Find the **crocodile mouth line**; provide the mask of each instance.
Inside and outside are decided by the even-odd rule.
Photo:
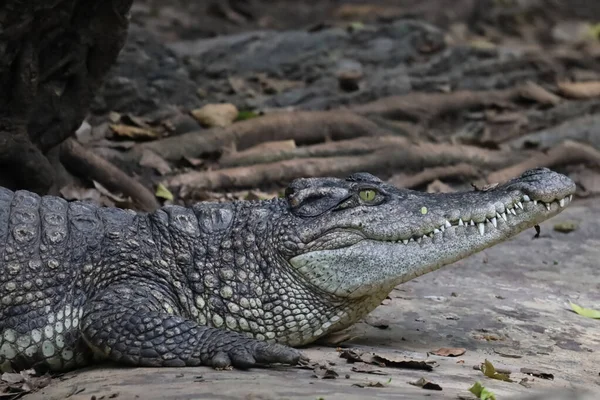
[[[436,234],[444,233],[446,229],[453,227],[477,227],[479,234],[483,236],[492,229],[492,224],[494,228],[498,228],[498,222],[501,220],[510,225],[511,221],[525,213],[542,212],[551,212],[554,206],[556,211],[568,205],[572,200],[573,196],[569,195],[565,197],[548,202],[540,200],[533,200],[527,195],[523,195],[518,200],[511,204],[505,206],[504,213],[496,212],[496,216],[486,217],[484,221],[476,222],[471,218],[467,221],[460,218],[453,220],[446,220],[438,227],[426,233],[403,238],[390,240],[380,239],[371,239],[379,242],[388,243],[400,243],[407,245],[413,242],[420,244],[423,239],[434,238]],[[525,207],[529,208],[526,211]]]

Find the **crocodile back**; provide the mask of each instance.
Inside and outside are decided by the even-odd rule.
[[[29,365],[33,363],[44,364],[53,369],[62,368],[85,360],[76,360],[74,351],[79,340],[78,325],[86,295],[82,289],[84,264],[80,262],[90,250],[89,242],[99,241],[97,230],[99,221],[96,215],[97,206],[81,203],[70,203],[61,198],[50,196],[41,197],[31,192],[0,189],[0,335],[0,369],[7,370],[10,366]]]

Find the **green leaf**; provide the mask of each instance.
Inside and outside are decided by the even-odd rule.
[[[155,196],[161,198],[172,201],[174,198],[173,194],[162,184],[159,183],[156,189]]]
[[[504,381],[509,382],[513,382],[510,378],[508,374],[500,373],[496,372],[495,368],[491,362],[486,359],[484,364],[480,367],[485,376],[489,377],[490,378]]]
[[[486,388],[479,382],[477,382],[468,390],[476,396],[481,400],[494,400],[496,399],[494,394]]]
[[[241,121],[251,119],[259,116],[260,115],[252,111],[240,111],[237,116],[236,121]]]
[[[588,318],[596,319],[600,319],[600,311],[592,309],[580,307],[579,305],[572,303],[570,303],[571,308],[578,314]]]

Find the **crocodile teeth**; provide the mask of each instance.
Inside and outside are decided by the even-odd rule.
[[[442,232],[446,231],[445,230],[445,228],[442,224],[442,226],[440,226],[439,230]]]
[[[404,240],[401,241],[406,245],[407,243],[408,245],[409,240],[404,239]]]
[[[559,203],[560,207],[564,207],[565,206],[565,202],[564,198],[562,199],[560,199]]]
[[[507,221],[507,217],[506,212],[502,212],[504,213],[500,214],[500,217],[505,221]]]
[[[422,239],[421,237],[420,237],[416,239],[416,242],[420,244]]]
[[[516,204],[519,208],[523,209],[523,206],[521,202],[519,200]]]
[[[471,219],[469,224],[472,226],[476,225],[475,224],[473,220]]]
[[[530,197],[527,195],[523,195],[523,201],[527,201],[525,202],[531,201]]]
[[[516,216],[517,215],[515,210],[513,209],[515,208],[509,208],[509,209],[508,211],[512,214]]]
[[[445,222],[445,227],[447,227],[447,228],[451,227],[451,223],[447,220]]]
[[[551,209],[550,203],[544,203],[548,211],[552,210]]]
[[[483,222],[481,222],[477,224],[479,232],[482,236],[484,235],[485,231],[485,227]]]
[[[496,217],[494,217],[490,220],[491,222],[494,226],[495,227],[497,227],[497,221]]]
[[[573,197],[573,195],[569,195],[569,201],[572,201]]]
[[[434,233],[438,233],[441,231],[438,229],[434,229]]]
[[[411,237],[409,240],[409,242],[414,242],[415,241],[414,238]]]
[[[465,225],[464,224],[463,220],[460,218],[459,219],[458,225],[461,226]]]
[[[538,201],[537,200],[533,200],[534,205],[537,205]]]

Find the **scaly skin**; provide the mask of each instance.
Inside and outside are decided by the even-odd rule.
[[[307,344],[324,335],[349,326],[374,309],[396,285],[466,257],[502,241],[559,213],[569,202],[576,185],[567,177],[544,169],[536,169],[492,190],[447,194],[430,194],[395,188],[368,174],[354,174],[346,179],[326,178],[297,179],[287,188],[285,198],[259,202],[201,203],[189,208],[168,205],[150,215],[78,202],[67,202],[57,197],[40,197],[29,192],[0,190],[0,363],[3,370],[30,368],[68,370],[107,358],[131,366],[202,366],[247,368],[259,364],[296,364],[303,355],[293,347]]]

